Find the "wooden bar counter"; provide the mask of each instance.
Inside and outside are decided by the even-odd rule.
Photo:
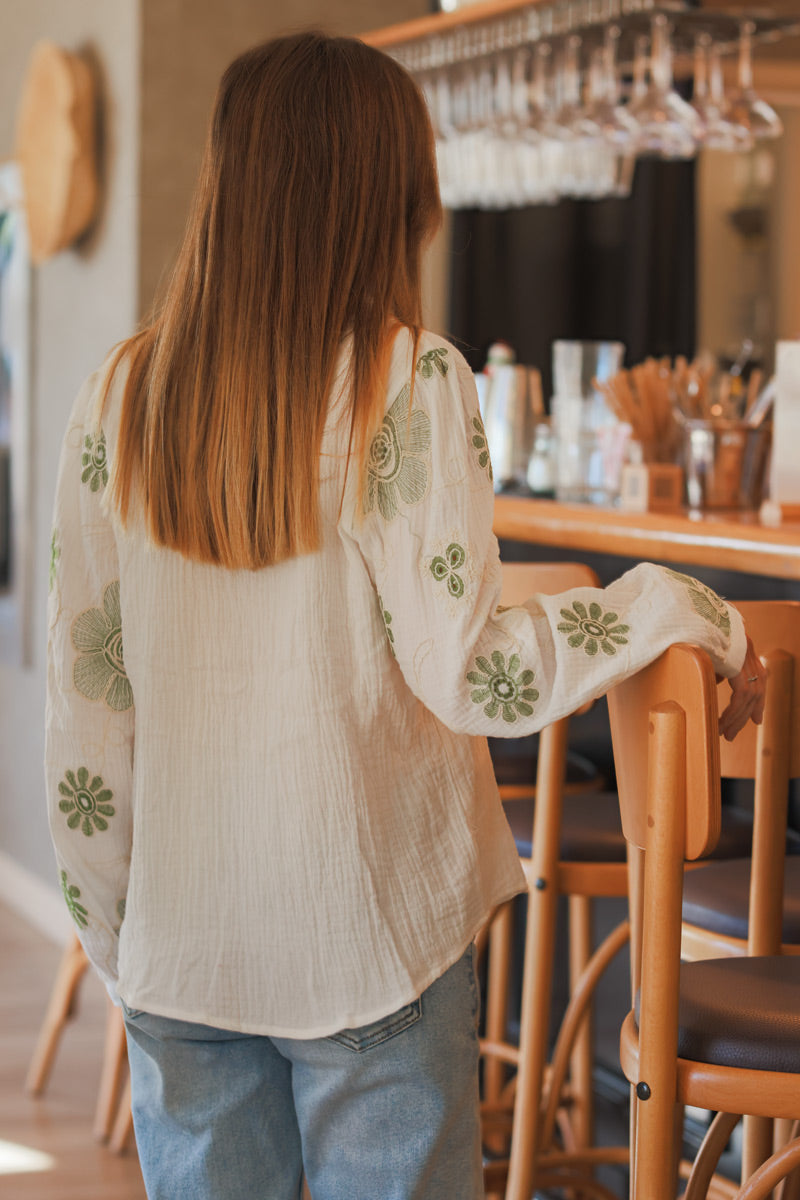
[[[618,555],[634,559],[689,564],[800,582],[800,522],[769,527],[760,523],[757,513],[729,511],[700,514],[683,510],[673,513],[631,513],[604,507],[498,494],[495,500],[494,531],[500,539],[598,554]]]

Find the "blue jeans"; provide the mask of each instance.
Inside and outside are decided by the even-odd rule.
[[[125,1009],[136,1139],[149,1200],[299,1200],[304,1171],[313,1200],[479,1200],[483,1195],[478,1108],[478,997],[472,948],[413,1003],[373,1024],[320,1039],[286,1039],[237,1033]]]

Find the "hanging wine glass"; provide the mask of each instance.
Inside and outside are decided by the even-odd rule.
[[[526,99],[526,119],[522,133],[529,150],[523,158],[523,185],[527,201],[531,203],[555,201],[558,197],[561,172],[561,146],[556,137],[553,121],[553,104],[549,85],[552,49],[548,42],[540,41],[535,45],[529,66],[530,74]]]
[[[632,100],[629,111],[639,124],[638,150],[640,154],[654,154],[667,159],[693,158],[702,134],[702,125],[698,114],[676,91],[673,84],[672,55],[668,19],[661,13],[652,18],[651,36],[650,84],[641,98]]]
[[[751,133],[745,126],[731,121],[728,114],[730,110],[725,94],[719,47],[713,44],[711,36],[705,32],[695,40],[694,55],[693,96],[691,103],[701,120],[703,128],[702,139],[704,148],[729,151],[746,151],[752,147],[753,141]]]
[[[560,192],[566,195],[583,196],[592,190],[591,167],[587,150],[591,140],[599,135],[598,129],[586,116],[581,100],[581,80],[579,60],[581,40],[577,35],[572,35],[567,38],[558,58],[553,80],[556,99],[550,130],[550,135],[560,147],[561,167]]]
[[[634,148],[639,132],[638,122],[620,102],[620,87],[617,68],[617,49],[620,33],[618,26],[609,26],[606,31],[602,46],[593,51],[589,69],[586,116],[605,143],[622,153]]]
[[[752,38],[756,28],[753,22],[745,21],[740,29],[738,73],[738,86],[731,96],[728,116],[731,121],[748,131],[754,140],[777,138],[783,133],[783,125],[781,119],[772,107],[757,95],[753,83],[752,58]]]
[[[621,102],[620,83],[617,66],[617,54],[620,32],[617,26],[607,26],[602,45],[592,51],[588,70],[585,97],[585,128],[591,147],[595,170],[600,176],[593,189],[593,195],[623,195],[629,192],[632,180],[638,134],[638,124]]]
[[[635,37],[631,87],[630,91],[628,108],[629,112],[644,99],[648,89],[648,79],[649,59],[648,54],[649,40],[647,36],[641,34]]]

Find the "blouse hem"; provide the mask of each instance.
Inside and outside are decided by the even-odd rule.
[[[526,884],[524,880],[492,901],[482,919],[475,924],[467,938],[458,944],[456,951],[445,957],[443,964],[439,964],[424,975],[421,983],[415,983],[411,989],[401,992],[387,1004],[350,1017],[342,1017],[308,1028],[247,1022],[240,1022],[208,1013],[194,1012],[183,1008],[137,1001],[136,991],[118,992],[127,1009],[146,1012],[152,1015],[257,1036],[306,1040],[328,1037],[347,1029],[359,1028],[381,1019],[416,999],[461,958],[496,908],[525,891]]]

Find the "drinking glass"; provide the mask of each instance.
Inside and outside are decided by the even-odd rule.
[[[740,28],[738,72],[738,87],[730,97],[729,114],[730,120],[747,131],[754,140],[778,138],[783,133],[783,125],[779,116],[769,104],[758,96],[753,85],[752,56],[752,38],[756,28],[753,22],[745,21]]]
[[[610,465],[606,451],[610,441],[604,432],[619,424],[608,409],[603,394],[595,388],[595,379],[601,383],[620,371],[625,347],[618,342],[587,342],[558,340],[553,343],[553,366],[554,392],[551,408],[556,440],[556,494],[558,499],[570,502],[605,502],[614,497],[619,482],[608,469]]]
[[[654,154],[667,159],[693,158],[702,134],[702,126],[699,115],[676,91],[673,83],[672,52],[668,19],[662,14],[656,14],[651,21],[651,38],[650,83],[643,95],[632,100],[629,111],[639,124],[638,152],[642,154]]]
[[[703,33],[696,39],[694,49],[694,66],[692,106],[702,121],[702,143],[706,148],[730,151],[741,151],[751,149],[753,142],[752,135],[744,125],[736,123],[729,118],[730,107],[725,96],[719,48],[713,43],[709,34]]]

